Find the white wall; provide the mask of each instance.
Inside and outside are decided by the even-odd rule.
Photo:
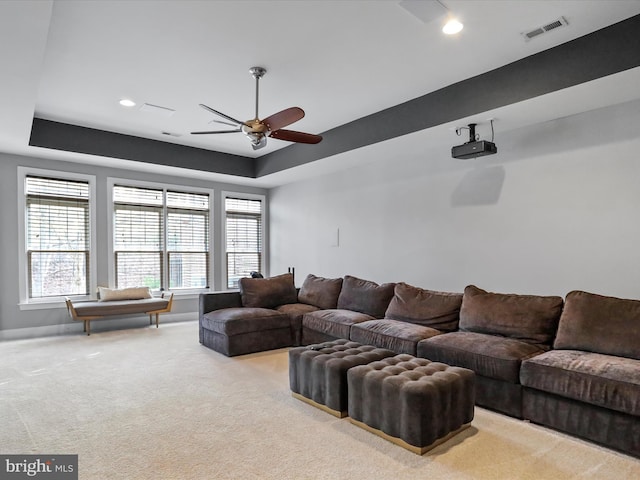
[[[371,161],[359,167],[276,188],[270,192],[271,274],[283,272],[290,266],[296,267],[296,283],[300,286],[308,272],[332,278],[349,274],[379,282],[402,281],[426,288],[461,292],[468,283],[496,292],[564,295],[574,289],[629,298],[640,298],[640,134],[640,102],[631,102],[503,133],[496,123],[497,155],[465,161],[450,159],[450,146],[464,142],[453,134],[418,133],[425,142],[398,139],[362,149]],[[339,228],[339,246],[332,246]]]

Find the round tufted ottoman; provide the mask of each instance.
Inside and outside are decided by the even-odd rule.
[[[334,341],[289,349],[289,370],[290,386],[293,396],[332,414],[340,418],[346,416],[347,410],[347,370],[352,367],[365,364],[395,355],[392,351],[345,340],[341,339]]]
[[[475,375],[473,371],[403,354],[352,368],[348,372],[348,408],[350,419],[353,423],[401,446],[421,455],[468,427],[474,416],[474,387]]]

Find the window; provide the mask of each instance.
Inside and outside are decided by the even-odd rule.
[[[209,195],[167,191],[167,237],[168,247],[169,289],[190,288],[205,288],[209,286],[208,275],[209,253]]]
[[[225,197],[226,239],[227,288],[238,288],[238,279],[249,276],[252,271],[262,272],[262,250],[263,246],[262,235],[262,219],[263,203],[262,199],[238,198],[230,196]]]
[[[70,174],[68,178],[57,178],[60,173],[19,167],[18,172],[21,197],[20,208],[22,212],[20,220],[20,240],[25,249],[20,254],[20,259],[24,266],[20,273],[21,303],[36,302],[63,296],[89,296],[94,284],[92,269],[95,263],[92,257],[91,201],[94,189],[92,177]]]
[[[184,192],[168,188],[154,188],[114,184],[113,188],[114,232],[113,246],[115,279],[116,287],[148,286],[153,289],[188,289],[207,288],[209,284],[209,247],[210,197],[209,193]]]

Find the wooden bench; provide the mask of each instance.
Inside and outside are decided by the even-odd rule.
[[[65,297],[65,300],[68,312],[73,320],[83,321],[84,325],[84,331],[90,336],[90,322],[93,320],[104,319],[105,317],[127,315],[143,313],[149,314],[150,324],[152,324],[154,314],[157,329],[159,325],[159,313],[167,313],[171,311],[173,299],[173,292],[167,297],[159,297],[131,300],[95,301],[82,301],[74,304],[70,298]]]

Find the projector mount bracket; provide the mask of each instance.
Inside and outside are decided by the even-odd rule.
[[[468,129],[469,131],[469,141],[464,143],[470,143],[478,140],[475,130],[475,127],[478,125],[475,123],[471,123],[467,125],[469,126],[456,128],[456,133],[459,137],[461,134],[461,130],[464,129]]]

